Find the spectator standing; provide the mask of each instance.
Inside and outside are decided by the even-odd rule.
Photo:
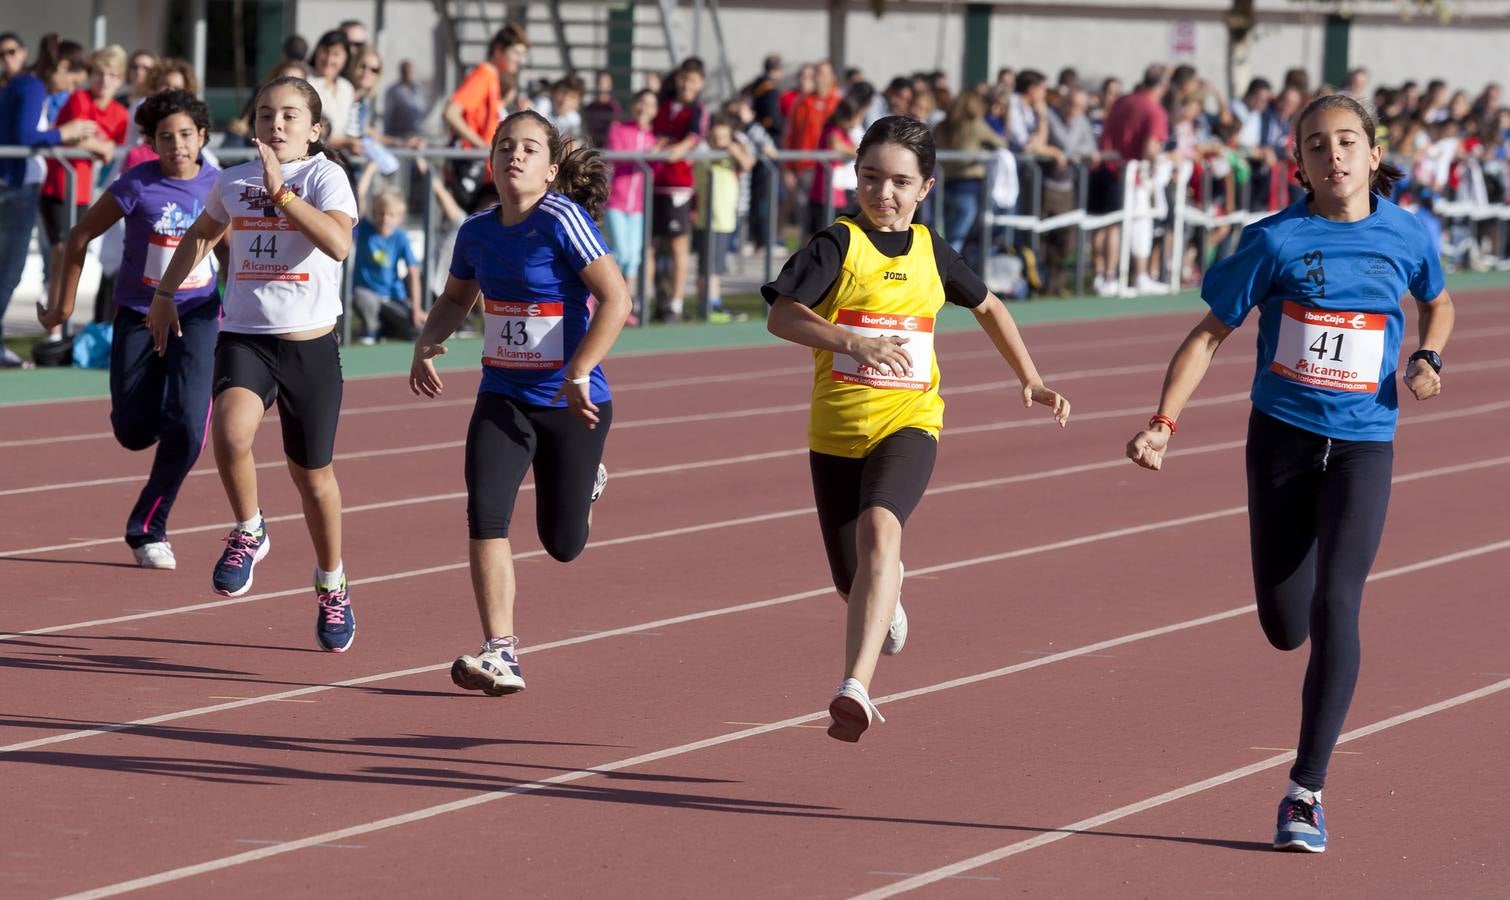
[[[1147,68],[1137,89],[1118,99],[1105,118],[1100,142],[1101,152],[1114,154],[1116,158],[1104,162],[1093,176],[1099,183],[1098,193],[1101,200],[1094,212],[1107,212],[1121,209],[1124,201],[1136,211],[1152,208],[1151,187],[1140,184],[1132,197],[1123,198],[1124,166],[1133,162],[1154,160],[1169,138],[1169,122],[1161,101],[1167,86],[1167,72],[1164,66],[1155,63]],[[1096,293],[1105,296],[1123,293],[1119,269],[1120,242],[1123,238],[1120,224],[1111,224],[1095,236]],[[1141,229],[1131,253],[1133,288],[1145,292],[1157,292],[1158,286],[1148,274],[1152,227],[1144,236]]]
[[[399,79],[384,92],[384,108],[383,126],[385,135],[394,140],[403,141],[422,137],[423,125],[427,110],[427,100],[424,86],[415,81],[413,61],[405,59],[399,62]]]
[[[490,150],[493,135],[505,114],[505,96],[517,87],[517,78],[527,53],[528,43],[524,28],[516,23],[509,23],[499,30],[490,41],[488,59],[474,68],[453,93],[444,110],[444,120],[452,131],[453,145],[462,149]],[[453,163],[453,178],[459,201],[464,208],[475,211],[496,196],[486,159],[460,159]]]

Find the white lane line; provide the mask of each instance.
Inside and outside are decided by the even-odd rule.
[[[1176,801],[1280,766],[1293,760],[1296,752],[1289,751],[1284,753],[1241,767],[1048,831],[1035,837],[1017,842],[856,896],[855,900],[879,900],[911,891],[1009,857],[1030,851]],[[1390,717],[1345,733],[1338,740],[1339,746],[1494,695],[1510,688],[1510,678]]]
[[[63,900],[91,900],[156,886],[265,859],[302,849],[414,823],[503,799],[733,743],[788,728],[804,726],[829,715],[826,710],[809,713],[554,776],[323,833],[133,879],[75,894]],[[892,702],[935,693],[1086,655],[1108,648],[1186,630],[1253,612],[1250,605],[1221,613],[1103,641],[1041,659],[876,698],[877,703]],[[1510,687],[1510,678],[1496,684],[1349,732],[1339,743],[1352,740],[1449,708],[1460,705]],[[1282,764],[1295,756],[1292,752],[1237,771],[1227,781]],[[1371,576],[1375,580],[1437,564],[1430,560]],[[1209,779],[1198,787],[1184,789],[1182,796],[1226,782]],[[981,862],[936,876],[934,881],[977,867]],[[1075,823],[1082,831],[1106,822]],[[436,671],[447,667],[447,663],[409,672]],[[1152,799],[1170,803],[1175,791]],[[939,869],[917,878],[929,877],[946,870]],[[1498,548],[1510,547],[1510,540],[1497,544]],[[110,727],[112,731],[130,726]]]

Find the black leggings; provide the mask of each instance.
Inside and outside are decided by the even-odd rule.
[[[468,490],[467,511],[470,537],[477,540],[507,538],[518,490],[532,464],[535,477],[538,534],[546,552],[563,563],[578,557],[587,542],[591,494],[612,419],[612,402],[598,403],[599,424],[592,430],[568,409],[531,405],[497,393],[483,392],[478,395],[468,431],[465,455],[465,478]]]
[[[1286,424],[1255,409],[1250,418],[1246,453],[1252,561],[1260,623],[1271,645],[1283,650],[1296,649],[1310,636],[1311,650],[1302,693],[1302,719],[1296,760],[1289,777],[1298,784],[1312,791],[1323,789],[1329,758],[1339,736],[1355,687],[1360,665],[1359,617],[1364,586],[1381,538],[1390,493],[1393,442],[1335,440]]]
[[[937,453],[937,439],[917,428],[905,428],[881,440],[867,456],[858,459],[810,451],[810,462],[818,519],[834,583],[839,592],[849,596],[857,568],[857,529],[859,517],[868,508],[879,507],[891,510],[903,526],[922,498],[932,473]]]

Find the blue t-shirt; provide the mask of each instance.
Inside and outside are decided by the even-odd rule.
[[[407,234],[403,229],[396,229],[389,235],[382,235],[368,219],[363,218],[355,229],[356,257],[353,286],[370,290],[383,297],[408,300],[406,285],[398,272],[398,262],[403,261],[407,266],[416,267],[419,263]]]
[[[588,330],[588,290],[579,272],[607,252],[603,238],[589,215],[581,207],[561,194],[549,193],[523,221],[510,227],[499,223],[497,207],[481,211],[464,222],[458,232],[449,273],[458,279],[478,282],[486,305],[487,321],[480,391],[499,393],[533,405],[564,407],[566,402],[552,400],[562,383],[565,362],[570,359]],[[612,399],[608,384],[600,366],[591,371],[590,398],[594,404]]]
[[[1405,319],[1401,301],[1407,292],[1424,302],[1434,301],[1445,287],[1437,249],[1418,219],[1384,198],[1373,196],[1371,214],[1358,222],[1335,222],[1308,212],[1305,200],[1244,229],[1237,252],[1213,265],[1203,281],[1202,296],[1216,317],[1233,328],[1240,326],[1250,309],[1258,307],[1260,315],[1252,399],[1255,408],[1292,425],[1334,439],[1384,441],[1393,439],[1398,416],[1396,376]]]
[[[115,281],[114,303],[144,313],[149,309],[153,295],[180,239],[202,212],[220,173],[219,169],[204,162],[201,157],[200,171],[193,179],[181,180],[165,177],[158,160],[144,162],[125,171],[108,189],[124,213],[125,229],[120,268]],[[212,253],[186,278],[174,296],[180,315],[218,296]]]

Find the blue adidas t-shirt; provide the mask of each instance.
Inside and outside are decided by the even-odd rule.
[[[1375,195],[1371,214],[1358,222],[1336,222],[1310,213],[1304,200],[1245,229],[1236,253],[1210,267],[1202,285],[1202,296],[1216,317],[1233,328],[1240,326],[1251,308],[1258,307],[1257,369],[1252,389],[1254,407],[1291,425],[1334,439],[1384,441],[1393,439],[1398,416],[1396,375],[1405,320],[1402,301],[1407,292],[1425,303],[1435,300],[1445,287],[1437,249],[1416,217]]]
[[[479,282],[485,305],[484,371],[479,391],[499,393],[533,405],[564,407],[566,402],[552,400],[562,383],[565,361],[570,360],[588,329],[588,290],[579,272],[607,252],[601,233],[583,208],[563,195],[549,192],[523,221],[510,227],[499,223],[496,206],[466,219],[458,232],[449,273],[456,278]],[[590,398],[595,405],[612,399],[608,384],[600,366],[591,371]]]

